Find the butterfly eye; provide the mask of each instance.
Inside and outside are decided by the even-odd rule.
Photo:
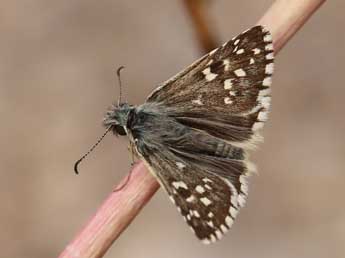
[[[126,135],[127,134],[123,126],[118,125],[114,125],[114,129],[113,131],[122,136]]]

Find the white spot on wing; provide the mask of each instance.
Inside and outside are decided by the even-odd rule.
[[[192,195],[185,200],[188,202],[193,202],[195,200],[195,196],[193,195]]]
[[[234,79],[228,79],[224,81],[224,89],[227,90],[231,89],[232,85],[233,87],[232,80]]]
[[[255,123],[254,124],[252,128],[254,132],[255,131],[256,131],[260,129],[264,126],[264,123],[262,122],[257,122]]]
[[[240,183],[243,184],[247,182],[246,176],[247,177],[246,175],[241,175],[239,179]]]
[[[206,183],[211,182],[212,184],[213,181],[206,177],[201,180]]]
[[[211,73],[211,71],[210,67],[209,67],[205,69],[201,72],[205,75],[206,75],[210,73]]]
[[[271,42],[272,40],[272,36],[269,34],[268,34],[264,36],[264,42]]]
[[[243,194],[239,194],[238,198],[238,202],[241,208],[242,207],[243,207],[245,203],[246,199],[245,201],[245,196]]]
[[[179,182],[177,181],[173,182],[172,183],[173,187],[177,189],[181,188],[188,189],[188,187],[184,182],[180,181]]]
[[[271,97],[269,96],[264,96],[262,97],[260,96],[258,97],[260,102],[261,102],[262,106],[266,108],[267,109],[269,109],[270,105],[270,103]]]
[[[258,48],[254,48],[252,51],[254,52],[254,55],[256,55],[260,53],[262,51]]]
[[[176,164],[179,170],[184,170],[182,169],[186,167],[186,165],[181,162],[176,162]]]
[[[231,97],[225,97],[224,99],[224,103],[227,104],[232,104],[232,102],[230,98]]]
[[[242,182],[241,183],[241,190],[243,193],[247,195],[248,193],[248,186],[246,181]],[[241,177],[240,180],[241,182]]]
[[[207,245],[211,243],[212,242],[208,239],[207,238],[200,240],[203,242],[201,243],[207,244]]]
[[[196,186],[195,190],[199,193],[201,194],[205,192],[205,190],[201,185],[197,185],[199,186]]]
[[[203,105],[202,101],[200,100],[202,99],[194,99],[196,100],[192,100],[192,103],[199,105]]]
[[[270,94],[271,93],[271,89],[269,88],[265,89],[264,89],[259,92],[259,96],[266,96]]]
[[[267,112],[265,111],[261,111],[258,115],[258,117],[257,117],[259,121],[267,121],[268,117],[267,116]]]
[[[263,81],[263,86],[270,86],[272,84],[272,80],[271,77],[266,77]]]
[[[245,76],[246,74],[244,70],[240,68],[240,69],[235,70],[234,72],[236,76],[241,77]]]
[[[227,71],[228,71],[230,66],[230,61],[228,59],[224,59],[226,60],[223,60],[224,70]]]
[[[209,225],[212,229],[214,226],[214,225],[213,221],[208,221],[206,222],[208,226]]]
[[[237,208],[236,210],[232,205],[229,210],[230,213],[233,218],[235,218],[237,216],[238,212]]]
[[[223,235],[220,230],[216,230],[215,232],[218,239],[220,240],[221,239]]]
[[[274,64],[272,63],[270,63],[266,65],[265,69],[265,73],[268,74],[272,74],[274,69]]]
[[[192,211],[194,216],[198,218],[200,218],[200,215],[197,210],[193,210],[195,211]]]
[[[230,227],[231,227],[234,221],[233,220],[230,216],[227,216],[225,219],[225,221],[229,228]],[[225,233],[227,230],[228,229],[224,226],[226,229]]]
[[[266,59],[269,60],[275,59],[274,58],[274,57],[273,53],[270,53],[266,55]]]
[[[243,54],[244,53],[244,49],[240,49],[235,53],[238,54]]]
[[[221,229],[223,233],[225,233],[229,230],[228,229],[225,225],[222,224],[220,227],[220,229]],[[231,219],[229,216],[228,217]],[[227,218],[226,217],[226,219],[227,219]]]
[[[271,42],[269,45],[268,43],[265,47],[265,51],[266,50],[268,51],[273,50],[273,45]]]
[[[202,95],[200,95],[202,94],[198,95],[198,98],[193,100],[192,101],[193,104],[199,105],[203,105],[203,103],[201,99],[202,99]]]
[[[216,238],[213,234],[210,235],[211,239],[211,242],[216,242],[217,239]]]
[[[215,215],[211,212],[209,212],[208,215],[209,218],[213,218],[214,216]]]
[[[212,187],[210,185],[206,184],[205,185],[204,184],[205,188],[209,189],[207,190],[212,190]]]
[[[208,81],[211,81],[215,79],[218,75],[214,73],[212,73],[210,68],[209,67],[205,69],[201,72],[205,75],[205,79]]]
[[[208,198],[204,197],[200,198],[200,201],[206,206],[210,205],[212,203]]]
[[[235,47],[240,41],[240,39],[237,39],[234,43]]]
[[[236,46],[233,51],[234,52],[236,52],[238,50],[238,46]]]
[[[209,73],[211,74],[206,75],[206,77],[205,77],[207,81],[211,81],[215,79],[217,76],[217,74]]]
[[[254,64],[255,62],[256,61],[252,58],[250,58],[250,64]]]

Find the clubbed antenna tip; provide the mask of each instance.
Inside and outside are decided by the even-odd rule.
[[[122,99],[122,90],[121,75],[121,70],[125,68],[124,66],[120,66],[117,70],[117,75],[119,84],[119,88],[120,90],[119,94],[118,107],[121,103]]]

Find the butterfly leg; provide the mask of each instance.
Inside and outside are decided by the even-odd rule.
[[[130,143],[128,147],[129,150],[131,154],[131,160],[132,158],[131,165],[132,166],[136,163],[135,158],[135,147],[133,142],[131,140]]]

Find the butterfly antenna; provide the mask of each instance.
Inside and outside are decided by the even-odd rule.
[[[122,97],[122,88],[121,77],[121,73],[120,75],[121,70],[125,68],[124,66],[120,66],[117,70],[117,74],[119,85],[120,92],[119,94],[118,107],[121,103]]]
[[[79,174],[78,167],[78,166],[82,160],[84,160],[97,146],[103,139],[106,135],[111,129],[111,127],[109,127],[105,132],[98,140],[89,150],[85,155],[84,155],[77,161],[76,162],[74,166],[74,170],[76,174]]]

